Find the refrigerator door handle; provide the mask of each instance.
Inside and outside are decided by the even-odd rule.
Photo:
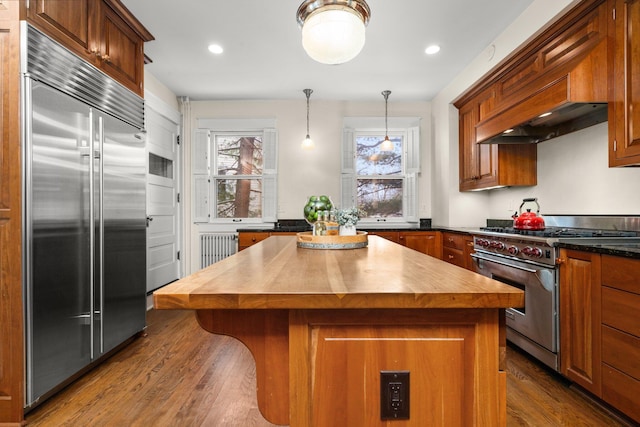
[[[94,160],[91,156],[89,160],[89,254],[90,262],[89,264],[90,290],[89,294],[90,298],[90,311],[91,315],[89,319],[90,328],[90,342],[94,343],[94,327],[95,297],[94,285],[95,275],[95,241],[96,237],[95,228],[95,169]],[[89,153],[94,153],[95,147],[95,139],[93,117],[94,111],[91,107],[89,110]],[[94,346],[90,345],[90,359],[95,360]]]
[[[99,233],[100,237],[99,246],[99,295],[100,339],[100,354],[104,354],[104,300],[105,296],[104,291],[104,279],[105,275],[104,260],[104,201],[104,157],[103,153],[104,145],[104,124],[103,117],[99,116],[98,120],[99,134],[99,203]]]
[[[90,341],[92,344],[95,340],[94,326],[95,322],[93,314],[96,310],[95,303],[95,296],[94,283],[96,271],[95,269],[96,257],[95,251],[96,243],[96,233],[95,220],[96,216],[95,207],[95,165],[93,157],[89,157],[89,162],[89,279],[90,283],[89,290],[89,312],[91,315],[89,318],[89,331]],[[93,118],[93,108],[89,108],[89,153],[95,153],[96,142],[95,138]],[[91,344],[90,356],[91,360],[95,359],[94,345]]]

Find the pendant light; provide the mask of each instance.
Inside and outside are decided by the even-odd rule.
[[[388,97],[392,91],[386,90],[382,92],[382,94],[385,100],[385,137],[380,146],[380,151],[394,151],[394,143],[389,139],[388,132]]]
[[[305,0],[299,7],[296,15],[297,21],[302,30],[302,44],[304,49],[311,58],[323,64],[339,64],[347,62],[356,57],[364,47],[365,41],[365,28],[369,21],[370,15],[370,9],[365,0]]]
[[[307,149],[311,149],[315,146],[309,134],[309,102],[310,96],[313,91],[312,89],[304,89],[303,92],[305,93],[307,101],[307,114],[306,118],[307,128],[306,136],[302,143],[302,148]]]

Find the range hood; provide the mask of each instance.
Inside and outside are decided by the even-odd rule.
[[[562,77],[544,88],[485,120],[478,123],[476,127],[476,143],[483,144],[534,144],[576,131],[607,121],[608,115],[608,103],[595,101],[588,103],[590,96],[580,97],[580,102],[573,101],[576,97],[571,95],[570,74]]]
[[[507,129],[501,133],[480,142],[482,144],[534,144],[577,131],[603,122],[607,121],[608,115],[607,103],[568,103],[554,110],[546,112],[528,121]]]

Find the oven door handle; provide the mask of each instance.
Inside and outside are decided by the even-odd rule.
[[[474,253],[475,254],[471,254],[471,257],[478,260],[481,260],[513,268],[521,270],[530,273],[537,273],[538,271],[534,269],[531,269],[516,265],[499,261],[495,259],[491,259],[480,256]]]

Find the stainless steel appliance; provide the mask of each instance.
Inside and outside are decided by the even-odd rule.
[[[640,241],[640,217],[568,216],[545,216],[546,228],[542,230],[519,230],[512,227],[486,227],[474,234],[474,249],[475,271],[521,289],[525,292],[525,308],[506,309],[507,339],[555,370],[559,370],[559,331],[558,269],[557,262],[559,249],[558,243],[587,242],[608,243]]]
[[[145,185],[146,171],[145,140],[141,132],[143,125],[143,100],[33,28],[23,24],[22,71],[24,198],[24,271],[26,343],[26,395],[25,408],[29,409],[145,327],[146,273],[146,206]]]

